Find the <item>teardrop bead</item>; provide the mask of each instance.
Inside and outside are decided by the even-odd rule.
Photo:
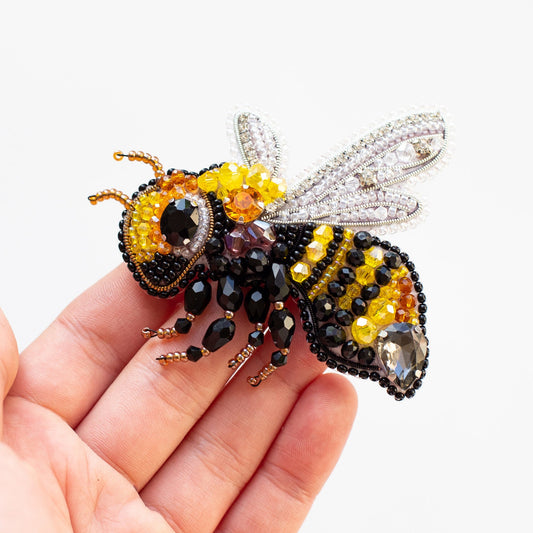
[[[220,306],[225,310],[235,312],[239,309],[243,301],[243,292],[235,277],[228,275],[220,278],[218,283],[217,294],[217,300]]]
[[[205,348],[211,352],[213,352],[219,349],[232,340],[235,332],[235,324],[233,321],[226,318],[221,318],[212,322],[204,335],[202,343]]]
[[[268,293],[266,289],[261,287],[256,288],[252,288],[247,294],[244,301],[245,308],[248,318],[251,323],[264,323],[267,316],[270,304],[268,297]]]
[[[280,263],[273,263],[267,276],[266,281],[266,285],[268,289],[271,302],[281,301],[285,301],[288,297],[290,293],[289,287],[286,281],[286,274],[285,265]]]
[[[185,291],[184,302],[184,307],[186,312],[198,316],[204,311],[211,299],[212,290],[211,289],[211,285],[206,280],[197,280],[189,285]]]
[[[295,322],[294,317],[290,311],[285,308],[278,310],[274,310],[270,315],[268,324],[270,329],[272,338],[275,345],[280,349],[289,347],[290,346],[295,329]]]

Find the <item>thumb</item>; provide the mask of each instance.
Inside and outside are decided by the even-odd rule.
[[[16,375],[18,367],[18,350],[16,341],[10,326],[2,310],[0,308],[0,391],[1,395],[0,400],[0,439],[2,430],[3,401],[12,385]]]

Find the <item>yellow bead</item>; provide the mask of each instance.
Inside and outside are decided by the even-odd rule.
[[[326,248],[324,244],[318,241],[314,240],[306,247],[306,254],[309,259],[315,263],[321,260],[326,257]]]
[[[269,183],[266,191],[265,198],[269,198],[270,201],[283,197],[286,193],[287,187],[286,181],[280,177],[272,177]]]
[[[351,329],[352,329],[352,334],[355,341],[362,345],[368,345],[372,343],[375,339],[378,332],[378,328],[374,322],[369,318],[365,316],[357,317],[357,320],[353,322]]]
[[[249,170],[247,175],[245,179],[245,183],[250,186],[253,187],[261,193],[267,190],[270,180],[270,173],[266,167],[261,164],[254,164]]]
[[[355,234],[355,233],[353,230],[349,229],[345,229],[344,234],[345,241],[351,241],[353,238]]]
[[[392,301],[385,298],[376,298],[370,302],[367,313],[368,317],[376,324],[382,326],[390,324],[395,321],[396,309]]]
[[[340,308],[346,310],[351,310],[351,306],[352,298],[347,294],[346,294],[340,298],[338,303]]]
[[[361,292],[361,287],[358,283],[354,283],[352,284],[347,286],[346,294],[351,298],[355,298],[360,296]]]
[[[293,265],[290,269],[292,277],[297,283],[301,283],[310,276],[311,272],[310,266],[306,263],[299,261]]]
[[[150,225],[146,223],[142,223],[137,226],[137,233],[142,236],[148,236],[150,233]]]
[[[317,228],[313,231],[314,239],[325,244],[329,243],[333,238],[333,230],[329,225],[322,224]]]
[[[234,163],[224,163],[219,170],[219,182],[228,190],[239,189],[243,184],[244,179],[248,171],[246,167],[242,167]]]
[[[372,247],[364,251],[365,259],[365,263],[370,266],[375,268],[379,266],[383,263],[383,249],[376,247]]]
[[[397,280],[408,275],[410,273],[405,265],[401,265],[398,269],[393,269],[391,272],[392,276],[391,276],[393,280]]]
[[[227,216],[233,220],[245,223],[255,220],[262,212],[264,208],[264,204],[260,193],[251,187],[244,189],[236,189],[231,191],[228,195],[229,201],[224,204],[224,208]]]
[[[375,273],[374,268],[368,265],[362,265],[356,269],[356,278],[357,282],[361,285],[369,285],[375,283]]]
[[[154,213],[151,207],[147,206],[145,206],[141,208],[141,212],[140,212],[142,220],[146,221],[150,220],[154,214]]]
[[[206,171],[202,175],[198,177],[198,187],[206,192],[216,191],[218,187],[218,178],[214,171]]]

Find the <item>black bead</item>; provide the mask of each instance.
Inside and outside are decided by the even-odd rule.
[[[353,340],[349,340],[342,345],[341,352],[342,356],[346,359],[351,359],[355,357],[357,353],[359,348],[358,344],[354,341]]]
[[[260,347],[264,342],[264,333],[261,331],[256,330],[256,331],[251,332],[248,336],[248,344],[256,348]]]
[[[336,361],[332,359],[328,359],[326,362],[326,365],[331,369],[335,369],[337,367],[337,363]]]
[[[391,272],[387,266],[381,265],[375,269],[375,278],[378,285],[383,286],[387,285],[391,280]]]
[[[403,252],[400,253],[401,260],[405,263],[407,263],[409,260],[409,255],[407,253]]]
[[[313,330],[313,324],[309,321],[305,321],[304,323],[303,321],[302,327],[304,331],[309,332]]]
[[[353,241],[356,248],[363,249],[367,249],[371,247],[373,243],[372,240],[372,236],[368,232],[364,231],[360,231],[355,234]]]
[[[270,315],[268,322],[269,327],[271,332],[271,336],[274,343],[278,348],[289,348],[295,329],[295,322],[294,317],[288,309],[284,308],[280,310],[274,310]]]
[[[368,379],[369,375],[369,372],[365,370],[363,370],[359,372],[359,377],[362,379]]]
[[[312,286],[317,283],[318,279],[318,277],[317,276],[313,274],[308,277],[306,281],[307,281],[310,286]]]
[[[258,248],[252,248],[246,253],[246,257],[249,269],[253,272],[259,274],[266,273],[269,263],[268,257],[262,249]]]
[[[345,365],[340,364],[340,365],[337,366],[337,371],[341,373],[346,373],[348,369]]]
[[[183,279],[181,281],[180,279],[179,286],[180,288],[184,288],[188,286],[189,282],[187,281],[189,280]]]
[[[355,368],[352,367],[348,369],[348,373],[352,376],[357,376],[358,374],[358,370]]]
[[[118,249],[119,247],[120,252],[124,253],[126,250],[125,246],[123,242],[119,242]]]
[[[347,252],[347,259],[350,264],[355,267],[362,266],[365,262],[365,258],[364,253],[360,250],[354,248]]]
[[[229,265],[229,271],[234,275],[238,277],[243,275],[246,271],[247,266],[246,263],[245,259],[240,257],[239,257],[231,259]]]
[[[359,362],[366,365],[370,365],[373,363],[375,356],[375,352],[373,348],[371,347],[364,347],[359,350],[358,354],[358,358]]]
[[[207,281],[197,280],[187,287],[184,298],[184,307],[187,312],[196,316],[202,313],[210,302],[212,291],[211,286]]]
[[[281,242],[278,242],[272,246],[270,254],[273,261],[276,262],[284,262],[288,258],[289,252],[287,245]]]
[[[297,289],[294,287],[290,287],[290,294],[292,298],[297,299],[299,297],[299,293]]]
[[[243,293],[241,288],[235,277],[231,275],[220,277],[218,284],[217,291],[217,301],[221,307],[225,310],[233,312],[237,311],[240,307],[243,301]]]
[[[206,253],[210,255],[215,254],[221,253],[224,249],[224,244],[222,240],[218,238],[214,237],[212,237],[206,242],[205,247],[205,249]]]
[[[131,272],[135,272],[136,271],[136,267],[134,263],[132,262],[128,262],[127,266],[128,268]]]
[[[335,319],[337,323],[343,326],[349,326],[353,323],[354,317],[352,313],[346,310],[342,309],[339,309],[335,314]]]
[[[415,270],[415,266],[413,262],[412,261],[408,261],[405,265],[407,269],[411,272]]]
[[[134,280],[138,282],[142,280],[142,277],[140,273],[138,272],[134,272],[133,275]]]
[[[244,305],[249,321],[253,323],[264,323],[268,314],[270,304],[266,288],[260,287],[253,288],[247,293],[244,301]]]
[[[374,285],[370,285],[364,286],[361,290],[361,297],[365,300],[371,300],[379,296],[380,289],[379,285],[373,284]]]
[[[415,395],[416,391],[414,389],[410,389],[405,392],[405,397],[410,399],[411,398]]]
[[[414,287],[416,292],[421,292],[423,289],[423,285],[420,281],[414,283]]]
[[[271,364],[276,367],[280,367],[285,365],[286,363],[287,365],[287,355],[282,353],[281,351],[276,351],[272,353],[271,360]]]
[[[400,401],[402,401],[405,397],[404,393],[398,391],[398,392],[395,393],[395,400]]]
[[[315,312],[317,318],[322,321],[328,320],[331,316],[332,317],[335,311],[335,303],[332,297],[326,294],[320,294],[314,299],[313,304],[313,308]]]
[[[292,252],[292,254],[295,260],[296,261],[302,258],[303,254],[300,252],[296,250]]]
[[[286,281],[286,274],[285,265],[281,263],[273,263],[266,277],[266,286],[269,292],[271,302],[284,301],[289,297],[290,291],[289,287]]]
[[[375,382],[379,381],[380,377],[378,373],[376,372],[371,372],[370,375],[370,380]]]
[[[354,283],[355,279],[355,274],[351,268],[347,267],[342,267],[338,272],[338,278],[339,280],[342,284],[347,285]]]
[[[318,352],[317,357],[318,361],[322,362],[326,362],[328,358],[326,354],[323,352]]]
[[[321,326],[318,330],[318,337],[320,342],[324,345],[328,347],[336,347],[342,345],[346,340],[346,334],[343,328],[336,324],[326,323]]]
[[[323,260],[321,260],[316,263],[316,268],[320,269],[319,270],[319,271],[323,271],[326,267],[326,265]]]
[[[417,298],[420,303],[424,303],[426,300],[426,295],[424,293],[420,292],[421,293],[417,294]]]
[[[346,292],[346,287],[340,283],[336,281],[333,281],[328,284],[328,291],[332,296],[339,297],[343,296]]]
[[[426,324],[427,320],[427,318],[425,314],[420,314],[418,318],[419,319],[419,323],[422,325]]]
[[[427,311],[427,305],[425,304],[419,304],[418,309],[419,312],[422,313],[426,313]]]
[[[351,309],[355,316],[361,316],[365,314],[367,309],[367,305],[365,301],[361,298],[356,298],[352,300]]]
[[[391,243],[390,242],[385,240],[386,241],[382,241],[380,245],[383,249],[388,250],[390,249],[391,245]]]
[[[317,343],[311,343],[309,347],[309,349],[311,352],[312,353],[318,353],[320,349],[320,345]]]
[[[383,388],[387,388],[390,384],[389,380],[387,378],[383,377],[379,379],[379,385]]]
[[[193,323],[185,318],[178,318],[175,323],[174,327],[178,333],[182,334],[186,334],[190,331],[192,324]]]
[[[195,346],[189,346],[189,347],[186,351],[188,360],[193,362],[197,362],[202,356],[203,355],[201,349]]]
[[[193,205],[191,201],[185,198],[177,200],[172,200],[167,206],[163,212],[160,223],[161,233],[166,236],[167,242],[174,246],[180,246],[188,243],[194,236],[198,228],[199,220],[199,216],[198,207]]]
[[[214,352],[232,340],[235,332],[235,324],[232,320],[225,318],[221,318],[212,322],[208,328],[203,338],[202,342],[205,348],[207,348],[210,352]]]
[[[228,271],[229,265],[229,260],[225,256],[217,255],[210,258],[210,267],[212,272],[218,275],[223,275]]]

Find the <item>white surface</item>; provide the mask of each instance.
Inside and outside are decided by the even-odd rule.
[[[112,161],[115,149],[139,149],[158,155],[164,164],[196,169],[227,158],[226,113],[240,103],[259,106],[275,117],[289,143],[291,173],[298,171],[349,134],[412,104],[433,103],[444,106],[454,115],[456,148],[449,166],[431,180],[416,187],[417,193],[428,198],[432,210],[424,225],[391,239],[411,254],[427,290],[432,354],[428,377],[416,399],[397,404],[372,383],[355,381],[361,401],[357,421],[341,460],[301,530],[305,532],[366,532],[531,531],[531,381],[533,370],[530,335],[532,300],[530,230],[531,134],[526,123],[531,123],[530,24],[533,15],[530,2],[337,2],[86,2],[20,2],[4,5],[0,30],[1,83],[0,88],[1,203],[0,302],[24,348],[76,294],[120,262],[115,239],[121,207],[111,202],[92,209],[86,195],[110,186],[132,192],[148,173],[137,165]]]

